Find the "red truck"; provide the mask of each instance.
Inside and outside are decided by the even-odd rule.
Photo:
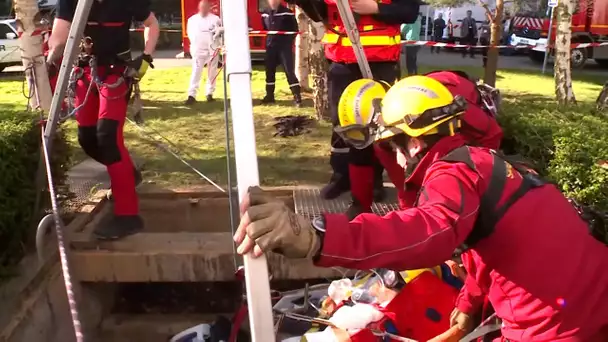
[[[255,30],[263,30],[261,12],[267,5],[267,0],[246,0],[249,24],[250,29]],[[181,0],[182,20],[182,39],[184,52],[189,55],[189,48],[190,44],[187,35],[186,25],[189,17],[197,13],[197,9],[199,0]],[[264,60],[265,46],[266,34],[252,34],[250,37],[250,47],[253,60]],[[221,9],[220,8],[221,0],[210,0],[212,13],[220,16]]]
[[[608,0],[578,0],[571,26],[572,32],[572,43],[608,43]],[[529,55],[532,60],[542,63],[548,42],[548,33],[550,20],[548,16],[524,15],[526,16],[516,16],[513,20],[513,33],[511,40],[511,45],[527,45],[531,47]],[[573,68],[580,68],[584,66],[588,59],[593,59],[601,66],[608,67],[608,46],[597,46],[572,49],[571,56],[571,63]],[[549,46],[555,42],[556,22],[554,21]]]

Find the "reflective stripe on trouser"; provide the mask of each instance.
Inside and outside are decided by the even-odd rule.
[[[294,95],[300,95],[299,81],[295,73],[295,59],[293,50],[291,45],[287,46],[277,45],[279,46],[269,46],[266,51],[265,62],[265,72],[267,89],[269,89],[269,85],[274,87],[276,80],[276,70],[279,65],[283,67],[290,89]],[[275,91],[273,87],[271,91]],[[274,94],[266,94],[270,96]]]
[[[196,97],[198,92],[204,67],[207,66],[206,87],[206,95],[213,95],[215,90],[218,70],[219,53],[214,55],[214,51],[210,50],[209,53],[198,55],[192,57],[192,70],[188,92],[188,96]]]
[[[92,88],[85,103],[76,114],[80,133],[79,140],[87,154],[105,165],[109,174],[114,202],[114,214],[119,215],[138,215],[138,198],[135,190],[134,167],[129,154],[124,144],[123,130],[127,109],[127,98],[128,84],[123,82],[115,87],[100,86],[99,91],[96,87]],[[75,106],[79,107],[83,103],[91,80],[90,69],[86,66],[82,80],[78,80],[76,86]],[[107,67],[99,66],[98,73],[102,81],[108,84],[113,84],[121,78],[122,68],[111,70]]]

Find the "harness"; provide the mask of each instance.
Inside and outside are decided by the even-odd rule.
[[[471,232],[467,237],[462,245],[456,249],[455,255],[459,255],[473,247],[482,240],[490,236],[494,231],[498,223],[513,205],[527,193],[531,190],[549,184],[530,168],[524,166],[522,162],[513,157],[506,156],[500,152],[492,150],[491,152],[493,159],[492,171],[487,189],[481,196],[479,212],[476,222]],[[472,170],[478,172],[472,160],[468,146],[462,146],[452,151],[439,160],[448,162],[463,163],[470,167]],[[522,176],[522,181],[519,187],[499,206],[499,204],[504,192],[509,173],[512,169],[516,171]]]
[[[125,65],[124,71],[121,72],[121,76],[114,83],[106,83],[99,75],[96,55],[92,55],[92,47],[93,43],[90,37],[86,37],[81,40],[80,48],[81,52],[70,74],[67,92],[68,111],[60,115],[60,122],[63,122],[78,112],[85,104],[94,88],[101,97],[99,89],[103,87],[114,89],[126,82],[127,84],[127,90],[122,94],[105,98],[112,100],[124,98],[128,101],[132,98],[132,103],[134,115],[134,120],[138,123],[143,123],[143,119],[141,113],[143,107],[141,99],[141,94],[139,86],[139,80],[137,76],[137,71],[128,65],[130,58],[130,51],[126,51],[115,56],[116,64],[121,65]],[[75,108],[76,87],[79,81],[88,82],[84,77],[84,70],[85,66],[90,68],[91,81],[88,85],[85,97],[79,106]]]

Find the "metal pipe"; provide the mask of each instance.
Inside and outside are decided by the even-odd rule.
[[[232,115],[237,183],[240,202],[246,197],[249,187],[259,185],[259,176],[253,115],[251,80],[251,66],[248,27],[248,20],[245,1],[221,0],[221,7],[229,6],[230,10],[222,12],[224,22],[230,24],[225,27],[224,35],[227,58],[225,68],[230,86],[230,107]],[[267,342],[275,340],[267,261],[265,255],[255,259],[251,253],[244,256],[245,279],[251,336],[253,342]]]

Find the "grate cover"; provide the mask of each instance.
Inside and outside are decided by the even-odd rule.
[[[293,193],[294,204],[296,213],[312,218],[323,213],[345,213],[350,203],[351,198],[349,193],[333,200],[325,200],[320,195],[320,190],[315,187],[310,189],[296,189]],[[379,215],[384,215],[391,211],[394,211],[399,209],[394,188],[385,188],[387,194],[386,199],[382,202],[372,204],[372,208],[373,212]]]

